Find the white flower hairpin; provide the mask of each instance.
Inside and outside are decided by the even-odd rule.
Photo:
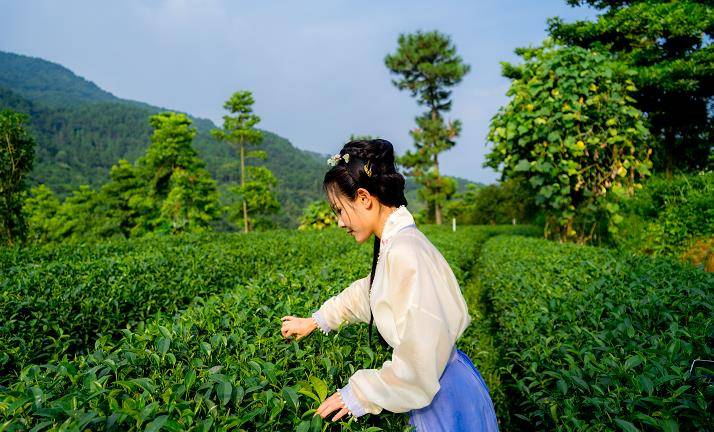
[[[331,166],[335,166],[339,163],[340,159],[343,159],[345,163],[349,163],[349,154],[347,153],[342,156],[339,155],[341,154],[336,154],[327,159],[327,164]]]

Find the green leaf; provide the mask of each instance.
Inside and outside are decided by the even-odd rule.
[[[316,394],[305,388],[301,388],[298,392],[299,393],[307,396],[319,403],[321,400]]]
[[[639,429],[633,424],[625,420],[615,418],[614,421],[623,431],[628,432],[639,432]]]
[[[230,401],[232,393],[232,386],[229,381],[223,380],[218,383],[217,390],[217,395],[220,401],[222,406],[224,406]]]
[[[149,423],[145,429],[145,432],[156,432],[160,430],[166,423],[168,419],[168,415],[163,415],[156,418],[151,422]]]
[[[292,405],[294,409],[298,409],[299,403],[299,396],[297,392],[291,387],[286,387],[282,390],[286,396],[286,400],[290,402]]]
[[[530,166],[531,166],[529,161],[525,159],[521,159],[518,163],[514,168],[515,171],[519,172],[526,171],[530,170]]]
[[[296,432],[308,432],[310,428],[310,424],[311,424],[309,420],[303,420],[298,426],[296,430]]]
[[[167,338],[162,338],[157,339],[157,347],[162,356],[165,356],[169,349],[171,341]]]
[[[631,369],[639,365],[643,362],[643,358],[638,354],[630,357],[625,361],[625,368],[627,369]]]
[[[185,386],[187,391],[189,390],[195,381],[196,377],[195,371],[191,369],[187,371],[184,377],[184,384]]]
[[[310,376],[309,379],[314,389],[319,397],[320,401],[324,401],[327,396],[328,388],[325,382],[318,378],[314,376]]]

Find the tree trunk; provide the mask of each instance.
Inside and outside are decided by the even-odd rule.
[[[671,181],[672,178],[674,165],[674,161],[675,141],[676,139],[672,128],[667,127],[665,134],[664,152],[665,150],[665,166],[666,178]]]
[[[241,187],[243,191],[243,195],[242,199],[243,203],[244,231],[244,233],[248,233],[248,222],[247,203],[245,197],[245,163],[244,146],[243,142],[240,143],[241,167]]]
[[[441,204],[436,200],[434,201],[435,213],[435,222],[438,226],[442,224]],[[434,152],[434,166],[435,180],[437,184],[440,184],[439,180],[440,178],[439,174],[439,170],[438,155]],[[433,120],[435,121],[437,117],[437,110],[434,108],[432,108],[431,115]],[[432,143],[433,149],[436,149],[436,142]]]
[[[442,222],[441,203],[437,201],[435,201],[435,222],[438,226],[442,224]],[[434,164],[437,184],[440,184],[439,179],[439,166],[438,159],[437,155],[434,155]]]

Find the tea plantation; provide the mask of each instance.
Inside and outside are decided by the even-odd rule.
[[[200,235],[130,241],[83,247],[61,247],[0,252],[0,431],[33,430],[163,430],[408,431],[407,415],[386,413],[333,424],[313,415],[314,409],[357,369],[378,366],[389,357],[389,351],[377,344],[375,353],[368,346],[366,325],[349,326],[327,336],[317,332],[298,342],[283,340],[279,332],[281,315],[306,316],[354,280],[369,273],[372,245],[357,245],[337,229],[311,233],[283,231],[242,235]],[[714,281],[710,274],[669,261],[618,255],[607,250],[563,245],[514,235],[539,235],[539,230],[527,227],[464,227],[454,233],[446,228],[428,226],[421,228],[451,264],[468,300],[473,322],[459,344],[481,370],[490,385],[503,430],[707,430],[712,423],[712,383],[700,369],[688,372],[693,358],[712,359]]]

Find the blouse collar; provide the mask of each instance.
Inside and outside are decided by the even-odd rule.
[[[415,224],[413,217],[407,208],[403,204],[389,215],[382,230],[381,245],[383,246],[389,243],[390,239],[399,231],[403,228]]]

